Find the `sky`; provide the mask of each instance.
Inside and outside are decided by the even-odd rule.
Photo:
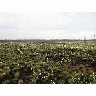
[[[88,1],[90,0],[87,0],[87,2],[83,0],[77,1],[79,0],[23,0],[23,3],[22,0],[3,0],[1,4],[0,2],[0,39],[84,39],[85,36],[87,40],[88,39],[92,39],[94,34],[96,34],[96,27],[95,29],[96,23],[96,6],[94,0]]]
[[[51,12],[45,13],[47,12],[27,13],[16,13],[4,12],[0,12],[0,39],[84,39],[85,36],[87,40],[88,39],[92,39],[94,34],[96,34],[96,13],[94,12]]]

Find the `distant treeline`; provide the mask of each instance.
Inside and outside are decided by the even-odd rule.
[[[40,39],[26,39],[20,40],[22,39],[18,39],[16,40],[0,40],[1,43],[10,42],[30,42],[37,43],[35,42],[44,43],[56,43],[60,42],[58,43],[62,42],[60,43],[67,42],[84,42],[84,40],[76,39],[78,40],[74,39],[53,39],[55,40],[51,39],[50,40]],[[96,42],[96,39],[89,39],[91,40],[86,40],[86,42]]]

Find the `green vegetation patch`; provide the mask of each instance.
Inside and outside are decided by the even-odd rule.
[[[21,42],[23,43],[1,43],[0,46],[0,83],[3,84],[91,84],[89,83],[95,84],[96,82],[96,67],[95,69],[96,63],[96,50],[95,43],[90,42],[86,42],[86,44],[83,42],[76,42],[58,43],[27,43]]]

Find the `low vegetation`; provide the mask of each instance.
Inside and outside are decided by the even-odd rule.
[[[95,43],[89,42],[86,43],[86,44],[83,42],[77,42],[59,43],[27,43],[29,42],[25,43],[24,42],[20,43],[14,42],[13,44],[12,42],[6,43],[6,42],[0,44],[0,83],[3,84],[95,84],[96,82],[96,67],[95,69],[96,63],[96,48]]]

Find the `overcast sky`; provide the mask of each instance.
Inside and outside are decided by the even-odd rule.
[[[95,32],[96,35],[96,13],[94,12],[58,12],[40,13],[16,13],[0,12],[0,39],[83,39],[85,35],[87,39],[92,39]]]

